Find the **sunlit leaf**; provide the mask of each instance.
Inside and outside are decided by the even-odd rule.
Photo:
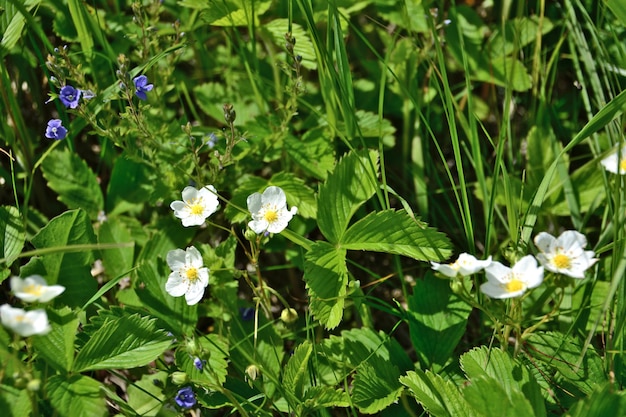
[[[100,389],[100,383],[92,378],[82,375],[53,375],[45,382],[45,389],[55,410],[62,416],[90,417],[109,416],[103,393]]]

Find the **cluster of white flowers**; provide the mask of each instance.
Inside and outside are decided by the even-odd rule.
[[[19,308],[15,308],[7,304],[0,305],[0,320],[5,327],[9,328],[21,336],[26,337],[34,335],[46,335],[51,329],[48,320],[46,311],[43,309],[38,309],[29,311]],[[38,302],[43,303],[48,302],[65,291],[65,287],[58,285],[54,285],[48,286],[44,278],[38,275],[34,275],[24,279],[17,277],[12,277],[10,281],[11,289],[15,296],[28,303]]]
[[[472,275],[484,269],[488,281],[481,285],[480,290],[491,298],[502,299],[522,296],[527,290],[537,287],[543,282],[544,268],[554,273],[560,274],[583,280],[585,271],[595,264],[599,260],[594,255],[594,251],[586,251],[587,241],[584,235],[576,231],[565,231],[557,238],[545,232],[541,232],[535,237],[534,242],[539,252],[535,257],[528,255],[522,258],[511,268],[505,266],[499,262],[492,262],[491,257],[486,260],[479,260],[467,253],[462,253],[453,264],[442,264],[431,262],[432,269],[450,278]],[[537,259],[543,265],[538,267]]]
[[[169,251],[166,258],[168,265],[172,271],[165,285],[166,291],[172,296],[177,297],[184,296],[188,305],[195,305],[200,301],[209,282],[209,269],[204,267],[201,253],[194,247],[188,247],[185,251],[178,249]],[[263,193],[254,193],[247,198],[247,205],[252,217],[252,221],[248,223],[249,228],[258,234],[280,233],[287,227],[288,223],[297,212],[297,207],[287,210],[286,195],[280,187],[270,186],[265,189]],[[170,206],[175,216],[181,220],[184,227],[195,226],[201,226],[219,207],[219,201],[216,189],[213,185],[207,185],[199,190],[190,186],[185,187],[182,192],[182,200],[173,201]]]

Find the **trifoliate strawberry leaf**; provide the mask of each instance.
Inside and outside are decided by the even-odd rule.
[[[45,385],[45,391],[53,407],[58,415],[62,416],[91,417],[105,416],[109,415],[100,383],[92,378],[82,375],[74,375],[66,374],[64,375],[54,375],[49,378]]]

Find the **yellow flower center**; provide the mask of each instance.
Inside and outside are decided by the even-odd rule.
[[[198,271],[197,269],[193,267],[190,267],[186,269],[185,273],[188,280],[192,282],[196,281],[198,278]]]
[[[269,209],[265,212],[264,217],[264,218],[268,223],[272,223],[278,220],[278,215],[277,211],[270,209]]]
[[[23,288],[23,291],[27,293],[31,294],[35,296],[39,296],[42,295],[43,291],[42,292],[43,288],[41,285],[35,284],[29,284]]]
[[[189,208],[192,215],[200,215],[204,212],[204,207],[202,203],[202,198],[195,198],[188,202],[188,204]]]
[[[619,166],[621,171],[626,171],[626,158],[621,158]]]
[[[571,261],[570,259],[567,255],[560,253],[553,257],[553,263],[557,268],[562,269],[566,269],[570,267],[571,265]]]
[[[522,290],[524,286],[523,282],[515,278],[514,278],[503,286],[508,293],[515,292]]]

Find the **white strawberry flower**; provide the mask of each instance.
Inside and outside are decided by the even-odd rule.
[[[461,253],[456,261],[451,264],[441,264],[431,261],[432,269],[448,277],[453,278],[458,275],[467,276],[474,274],[480,271],[491,264],[491,255],[485,260],[479,260],[472,255],[465,253]]]
[[[522,296],[528,290],[538,286],[542,283],[544,271],[542,267],[538,267],[536,259],[531,255],[527,255],[519,260],[512,268],[507,267],[499,262],[492,262],[485,270],[486,276],[488,281],[480,286],[480,290],[489,297],[497,299],[502,299]]]
[[[557,238],[545,232],[541,232],[535,237],[534,242],[540,253],[537,254],[537,259],[547,270],[574,278],[583,279],[585,271],[596,263],[598,259],[594,257],[594,252],[583,250],[587,245],[587,241],[585,236],[579,232],[570,230],[564,232]]]
[[[626,175],[626,145],[622,145],[621,148],[617,148],[612,151],[608,156],[601,160],[601,163],[606,170],[610,172],[615,174]]]
[[[208,285],[209,281],[209,269],[203,266],[203,261],[200,252],[194,247],[189,247],[184,252],[181,248],[169,251],[166,257],[167,263],[172,271],[165,285],[166,292],[175,298],[184,295],[188,305],[195,305],[202,299],[205,289]]]
[[[182,192],[182,200],[175,201],[170,204],[170,208],[174,211],[174,215],[182,220],[182,225],[185,227],[202,225],[209,216],[216,212],[219,206],[219,202],[216,189],[211,184],[198,190],[191,186],[185,187]]]
[[[0,319],[3,325],[18,334],[24,337],[35,335],[45,335],[51,330],[45,310],[41,309],[28,311],[18,308],[14,308],[7,304],[0,306]]]
[[[38,275],[33,275],[23,279],[19,277],[15,276],[10,279],[10,283],[11,289],[15,296],[26,302],[48,302],[65,291],[65,287],[60,285],[54,285],[48,286],[44,278]]]
[[[297,212],[297,207],[293,207],[289,210],[287,209],[286,196],[284,192],[280,187],[274,186],[269,186],[264,190],[263,194],[257,192],[251,195],[247,199],[247,205],[253,220],[247,224],[254,232],[258,234],[267,232],[272,233],[279,233],[287,227],[288,223]]]

